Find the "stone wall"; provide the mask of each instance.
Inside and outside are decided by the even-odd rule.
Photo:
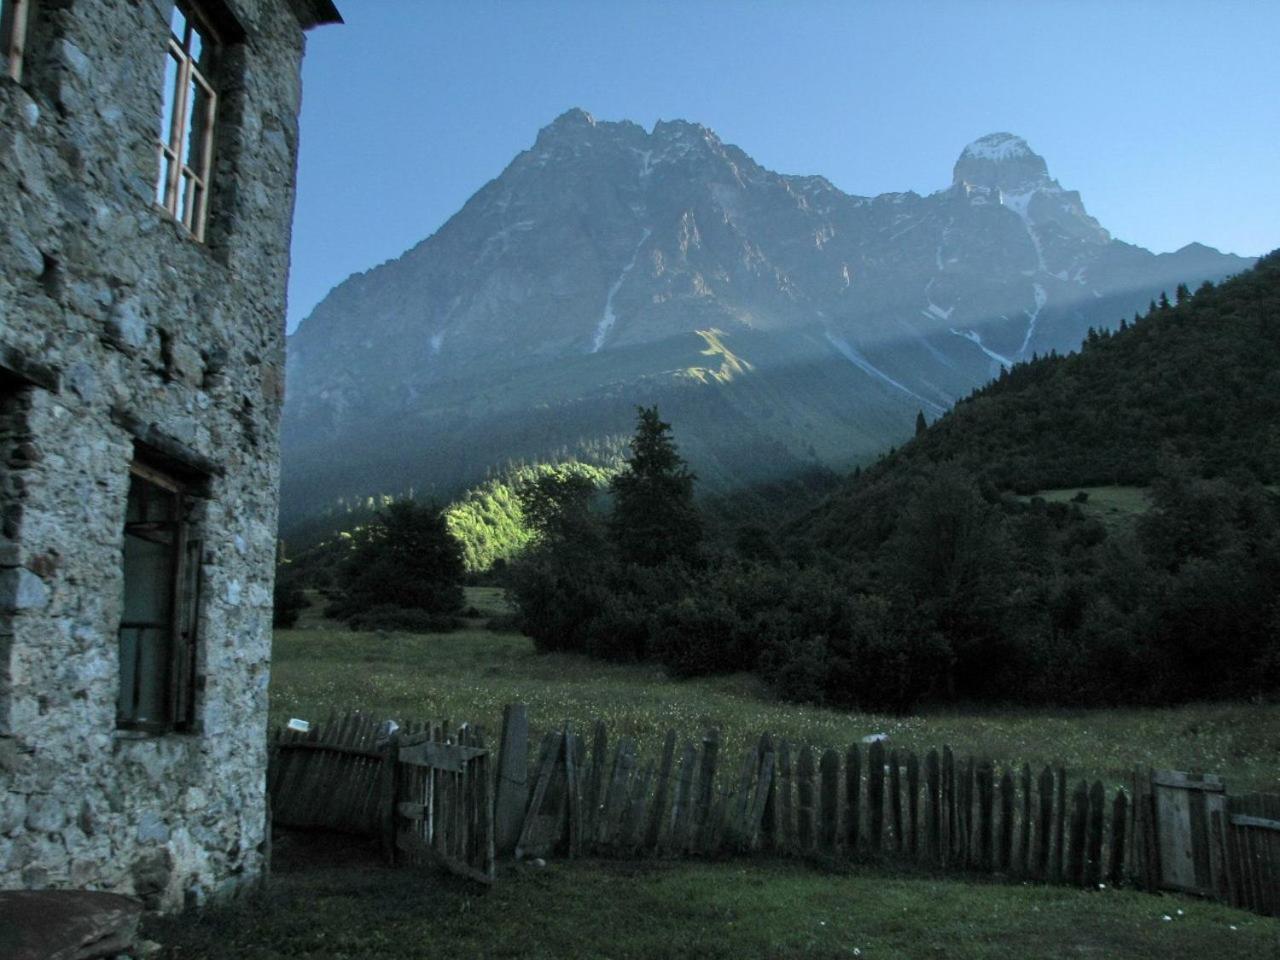
[[[283,389],[283,318],[295,171],[303,30],[285,0],[225,0],[245,36],[223,56],[207,242],[198,244],[153,202],[169,4],[157,0],[41,0],[21,82],[0,80],[0,366],[27,376],[5,378],[0,415],[0,887],[86,887],[141,895],[153,906],[172,909],[260,877],[265,865],[265,737],[278,478],[278,418]],[[130,466],[139,439],[208,469],[207,490],[194,524],[203,542],[193,730],[150,736],[116,728],[123,525]]]

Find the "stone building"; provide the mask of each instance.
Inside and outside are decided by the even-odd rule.
[[[138,895],[154,907],[171,908],[229,890],[261,876],[266,862],[265,739],[278,481],[278,419],[283,392],[284,320],[305,29],[340,19],[328,0],[0,0],[0,650],[0,887],[83,887]]]

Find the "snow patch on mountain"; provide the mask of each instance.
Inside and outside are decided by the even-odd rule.
[[[1015,135],[1003,132],[986,135],[974,141],[965,147],[960,156],[997,161],[1035,155],[1025,140]]]
[[[628,262],[623,268],[618,278],[608,291],[603,313],[596,330],[590,352],[595,353],[600,351],[609,332],[616,322],[616,314],[613,307],[614,298],[636,263],[641,248],[648,239],[651,234],[650,228],[645,228],[641,238]]]
[[[1037,283],[1033,286],[1035,305],[1034,310],[1026,311],[1028,322],[1027,330],[1018,352],[1018,358],[1025,358],[1031,340],[1034,333],[1039,316],[1048,299],[1047,293],[1041,284]]]
[[[886,383],[921,402],[937,413],[941,413],[944,409],[932,401],[918,394],[874,365],[845,339],[826,331],[824,336],[832,346],[855,366],[867,374]]]
[[[1029,204],[1038,187],[1027,191],[1019,193],[1012,193],[1000,192],[1000,201],[1002,205],[1011,210],[1020,218],[1035,250],[1040,271],[1047,271],[1042,246],[1029,214]]]
[[[975,344],[984,354],[1004,367],[1009,368],[1013,366],[1013,362],[1010,358],[992,350],[984,344],[980,335],[975,330],[961,330],[954,328],[950,328],[949,333],[968,340]]]

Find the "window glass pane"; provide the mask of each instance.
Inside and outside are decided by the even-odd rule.
[[[161,138],[165,144],[173,144],[173,126],[176,120],[175,114],[179,82],[179,62],[171,48],[166,56],[165,75],[163,93],[163,103],[161,119]]]
[[[190,37],[190,44],[189,51],[191,59],[196,63],[200,63],[204,49],[204,39],[198,27],[193,22]]]
[[[122,628],[120,636],[120,691],[118,714],[121,720],[140,725],[165,726],[168,721],[166,706],[168,683],[169,635],[167,629],[145,628]]]
[[[145,536],[126,534],[124,546],[124,606],[122,615],[123,623],[161,625],[170,623],[174,568],[173,529],[148,529]]]
[[[203,115],[203,106],[201,102],[202,92],[193,76],[188,82],[187,97],[187,114],[185,118],[185,126],[182,132],[181,159],[182,165],[188,167],[192,166],[192,156],[199,157],[198,139],[202,128],[198,118]]]
[[[185,226],[194,230],[194,222],[193,217],[195,210],[195,181],[191,175],[185,172],[182,176],[181,186],[182,196],[182,206],[180,219]]]
[[[173,36],[180,44],[184,43],[187,26],[187,22],[184,14],[175,3],[171,12],[170,25]]]

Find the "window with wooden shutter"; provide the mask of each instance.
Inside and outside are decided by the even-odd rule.
[[[199,606],[200,541],[195,537],[191,520],[193,502],[182,482],[143,463],[132,465],[124,531],[122,615],[119,632],[119,689],[117,721],[121,728],[153,732],[188,729],[193,721],[194,666]]]

